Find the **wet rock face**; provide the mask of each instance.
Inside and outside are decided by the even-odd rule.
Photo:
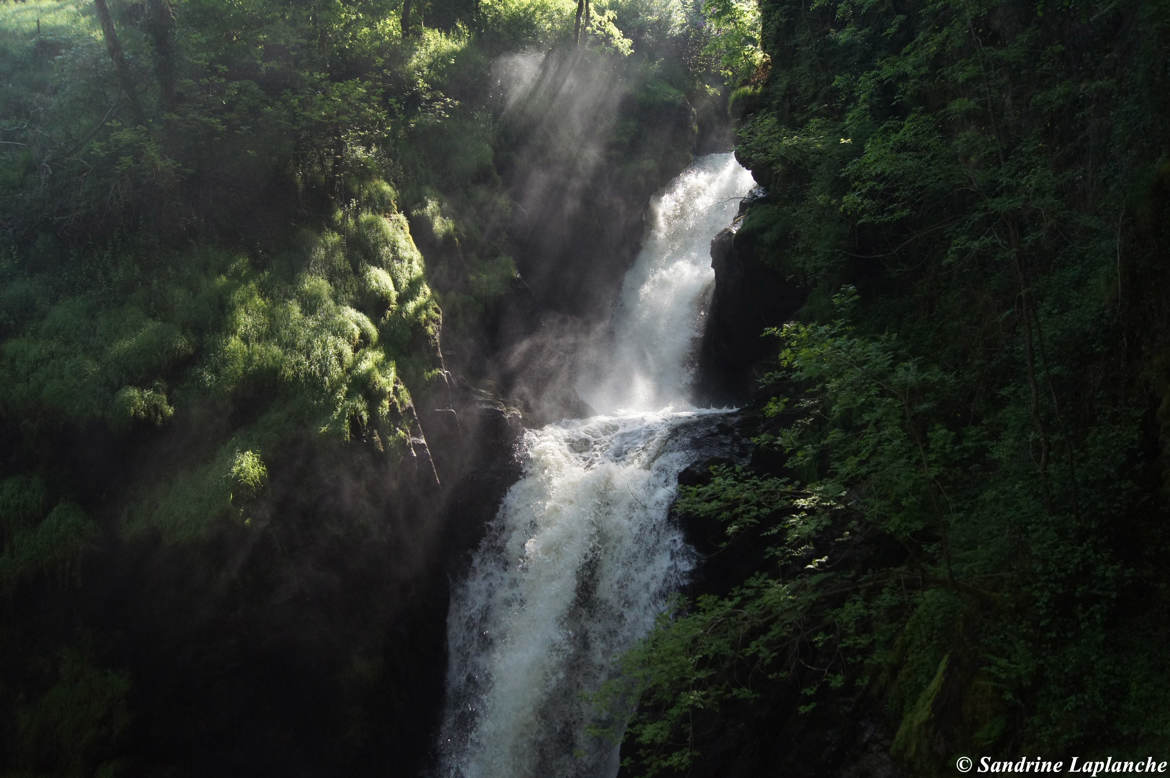
[[[520,467],[512,453],[521,430],[518,413],[487,394],[457,388],[416,397],[413,454],[391,461],[362,446],[323,443],[311,434],[284,447],[270,487],[273,502],[258,506],[249,526],[225,521],[205,542],[172,545],[151,533],[110,545],[91,560],[83,597],[46,611],[76,613],[80,623],[110,630],[102,650],[132,679],[135,716],[124,736],[130,775],[421,775],[428,764],[441,709],[446,663],[446,613],[451,573],[464,561]]]
[[[543,64],[540,77],[527,97],[525,107],[504,117],[517,143],[500,161],[500,172],[515,202],[508,231],[514,242],[519,273],[542,309],[593,320],[605,320],[627,269],[637,255],[645,227],[643,220],[650,197],[687,165],[698,139],[694,108],[686,103],[648,108],[638,100],[639,79],[620,70],[615,71],[582,50],[565,57],[550,55]]]
[[[445,398],[431,397],[420,410],[420,417],[440,481],[438,502],[434,507],[434,515],[440,518],[443,524],[439,566],[450,573],[459,569],[466,556],[479,541],[486,523],[493,515],[504,493],[520,477],[521,465],[515,454],[523,431],[520,412],[489,392],[460,384],[454,385]]]
[[[788,282],[771,266],[751,237],[737,231],[747,207],[766,196],[757,188],[745,199],[740,218],[713,240],[711,251],[716,280],[700,350],[697,388],[702,401],[716,405],[741,403],[752,393],[754,377],[752,367],[776,348],[776,341],[761,336],[765,328],[777,326],[792,318],[805,299],[806,291]]]
[[[447,612],[451,581],[458,580],[505,492],[520,475],[520,463],[514,453],[523,430],[520,413],[493,395],[453,379],[441,381],[416,396],[415,409],[429,460],[398,499],[407,501],[401,515],[412,525],[395,534],[396,542],[412,547],[419,562],[412,570],[396,577],[397,588],[387,598],[395,610],[382,619],[380,667],[384,668],[376,686],[364,694],[371,708],[367,715],[386,729],[371,759],[387,758],[384,763],[370,764],[369,775],[377,772],[407,775],[424,774],[433,765],[436,734],[442,709],[447,661]]]

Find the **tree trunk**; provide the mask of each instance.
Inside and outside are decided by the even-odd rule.
[[[412,8],[412,0],[403,0],[403,3],[401,15],[401,29],[402,37],[404,40],[410,37],[410,15]]]
[[[578,0],[574,30],[574,39],[576,45],[580,46],[582,32],[587,32],[588,27],[590,20],[590,0]]]
[[[137,124],[145,126],[147,122],[136,92],[134,86],[134,82],[117,37],[106,0],[94,0],[109,55],[115,66],[116,72],[121,88],[129,102],[134,120]]]
[[[174,107],[176,90],[174,38],[175,17],[173,8],[169,0],[147,0],[147,28],[152,38],[155,51],[155,68],[165,111]]]

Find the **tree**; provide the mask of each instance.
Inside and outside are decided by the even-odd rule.
[[[147,4],[146,27],[153,41],[155,53],[155,68],[165,109],[170,110],[174,105],[176,88],[174,33],[175,19],[174,10],[169,0],[148,0]]]
[[[574,40],[576,45],[580,45],[581,33],[583,28],[587,29],[590,21],[590,4],[589,0],[578,0],[574,29]],[[584,17],[584,24],[581,23]]]
[[[410,16],[413,5],[413,0],[403,0],[403,4],[401,14],[401,32],[404,40],[410,37]]]
[[[121,88],[130,105],[134,120],[137,124],[145,126],[147,122],[135,89],[133,78],[117,37],[108,6],[105,0],[94,0],[109,55],[114,64]]]

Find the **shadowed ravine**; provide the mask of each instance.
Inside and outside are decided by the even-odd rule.
[[[669,595],[683,583],[694,561],[678,527],[666,519],[681,470],[706,452],[696,443],[724,411],[694,408],[689,401],[693,351],[712,277],[709,254],[710,240],[734,218],[738,202],[754,182],[729,153],[703,157],[674,180],[653,205],[651,228],[644,247],[627,276],[613,322],[613,340],[579,356],[578,392],[598,415],[560,422],[526,432],[523,444],[524,475],[508,492],[463,582],[455,587],[449,614],[447,703],[440,739],[441,776],[613,776],[618,770],[617,745],[587,734],[597,715],[586,698],[614,673],[615,660],[649,630]]]

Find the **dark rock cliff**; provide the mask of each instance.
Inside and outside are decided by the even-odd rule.
[[[742,403],[751,396],[754,386],[754,368],[767,355],[775,351],[775,341],[763,335],[765,328],[777,326],[790,319],[804,302],[806,291],[787,281],[770,265],[752,235],[740,230],[746,210],[766,196],[758,187],[744,200],[737,221],[713,240],[711,249],[712,265],[715,271],[715,287],[707,316],[700,349],[697,385],[698,392],[705,402],[717,405]]]
[[[718,136],[718,123],[683,100],[665,105],[645,102],[646,73],[627,69],[583,48],[568,52],[551,52],[543,57],[532,81],[503,113],[500,146],[495,163],[512,205],[509,223],[494,226],[514,256],[518,273],[508,293],[477,320],[475,328],[446,343],[445,354],[452,369],[474,384],[488,387],[521,409],[530,425],[588,413],[575,393],[572,357],[606,325],[626,271],[636,257],[645,229],[644,219],[650,199],[691,161],[692,150]]]
[[[445,668],[448,585],[519,470],[514,452],[520,431],[519,414],[488,394],[457,386],[446,392],[416,395],[419,436],[406,458],[393,466],[364,447],[324,446],[312,436],[281,454],[271,503],[258,506],[249,526],[222,526],[204,542],[176,546],[150,534],[107,546],[89,558],[79,576],[85,587],[82,600],[59,611],[77,624],[105,624],[106,636],[94,649],[116,666],[132,673],[131,721],[120,742],[122,775],[420,775],[429,762],[441,711]]]

